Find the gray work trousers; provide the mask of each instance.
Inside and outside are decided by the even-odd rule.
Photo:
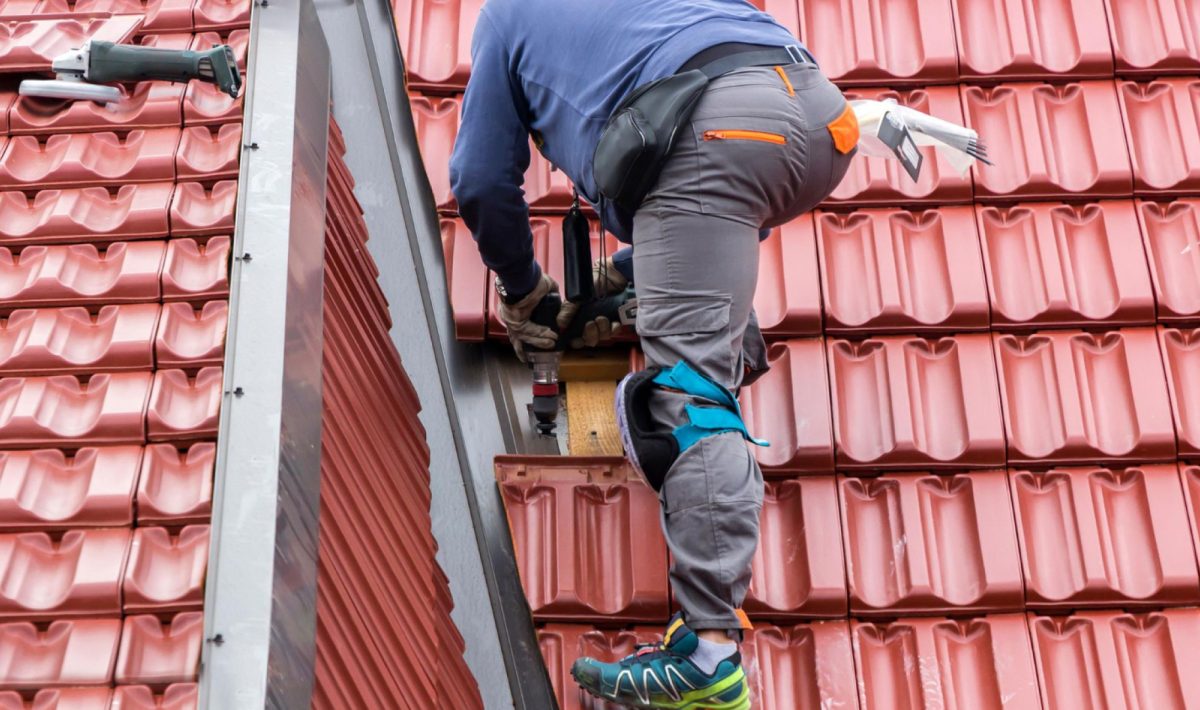
[[[742,383],[746,361],[743,339],[751,319],[758,269],[760,228],[780,225],[811,209],[831,193],[843,176],[854,152],[840,153],[827,126],[847,109],[843,95],[815,66],[805,64],[783,67],[792,89],[774,67],[745,68],[711,81],[666,163],[658,183],[634,216],[634,270],[639,299],[637,327],[648,366],[670,367],[682,359],[734,393]],[[763,490],[762,474],[740,433],[726,433],[704,438],[681,454],[667,474],[660,492],[662,524],[672,557],[671,582],[688,624],[695,629],[737,629],[743,625],[737,613],[748,590],[751,564],[758,542]],[[680,392],[656,391],[650,405],[655,427],[669,432],[685,422],[685,403],[714,404]],[[751,329],[761,353],[761,335]]]

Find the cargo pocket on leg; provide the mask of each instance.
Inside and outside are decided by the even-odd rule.
[[[636,329],[642,340],[642,345],[650,361],[669,367],[682,360],[709,377],[727,387],[735,381],[733,377],[739,353],[733,349],[729,330],[731,298],[718,296],[639,297]]]

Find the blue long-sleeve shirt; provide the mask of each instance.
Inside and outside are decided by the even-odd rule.
[[[798,43],[788,30],[745,0],[487,0],[478,19],[472,46],[472,72],[464,98],[461,122],[450,166],[452,188],[462,216],[477,241],[484,263],[499,276],[511,294],[526,293],[534,287],[541,274],[533,255],[532,240],[522,183],[530,161],[529,136],[533,134],[544,156],[572,180],[583,197],[596,206],[598,194],[592,175],[592,156],[609,114],[630,91],[645,83],[674,73],[689,59],[704,49],[727,42],[780,46]],[[605,199],[600,217],[605,228],[626,244],[631,241],[631,215],[622,214]]]

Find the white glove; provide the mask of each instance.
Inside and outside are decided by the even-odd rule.
[[[535,323],[529,320],[540,302],[550,293],[559,294],[558,285],[550,276],[543,273],[542,277],[534,289],[515,304],[508,304],[499,290],[499,279],[496,284],[500,296],[499,315],[506,327],[508,336],[519,359],[525,363],[525,346],[528,345],[538,349],[547,350],[554,348],[558,335],[553,329]]]
[[[624,291],[629,281],[616,269],[611,257],[605,260],[597,260],[592,266],[595,298],[601,298]],[[581,337],[572,339],[570,347],[578,349],[606,344],[621,331],[621,324],[612,322],[608,317],[600,316],[585,324]],[[563,303],[556,320],[560,331],[565,331],[570,325],[579,309],[578,304],[567,301]]]

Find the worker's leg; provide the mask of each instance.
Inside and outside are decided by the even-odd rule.
[[[785,78],[773,68],[741,70],[713,81],[693,115],[690,133],[681,138],[657,185],[634,219],[634,256],[639,298],[638,330],[648,366],[670,367],[682,360],[733,392],[741,385],[744,373],[743,338],[749,321],[757,276],[760,226],[783,223],[812,208],[832,190],[848,166],[849,156],[837,152],[827,125],[847,107],[839,91],[813,67],[790,67]],[[762,474],[739,432],[706,437],[682,453],[667,472],[660,492],[664,529],[673,559],[671,578],[674,592],[692,629],[737,629],[741,624],[737,613],[749,585],[750,565],[757,545],[762,493]],[[651,396],[650,408],[656,430],[671,431],[687,421],[684,406],[696,397],[660,389]]]

